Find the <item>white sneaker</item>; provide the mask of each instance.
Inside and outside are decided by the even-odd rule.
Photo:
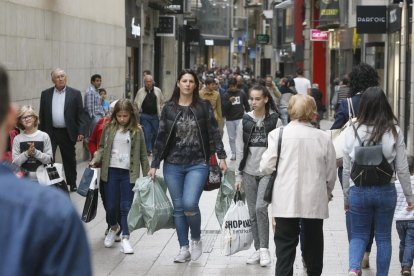
[[[120,226],[118,225],[116,230],[109,229],[108,234],[107,234],[104,241],[104,246],[106,247],[110,247],[114,244],[116,235],[120,228]]]
[[[183,263],[191,260],[191,256],[189,251],[189,247],[187,246],[182,246],[180,249],[179,254],[174,258],[174,262],[179,263]]]
[[[268,249],[266,248],[260,248],[260,265],[263,267],[270,265],[271,263],[270,253]]]
[[[252,253],[250,257],[246,260],[246,264],[258,264],[260,261],[260,254],[259,250],[256,251]]]
[[[202,242],[201,240],[197,241],[194,241],[194,239],[191,243],[191,260],[194,261],[198,260],[202,253]]]
[[[133,254],[134,252],[134,251],[129,241],[130,240],[126,238],[122,238],[121,245],[121,249],[119,250],[123,253],[128,254]]]

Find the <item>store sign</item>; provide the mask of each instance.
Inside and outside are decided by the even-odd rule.
[[[131,31],[132,29],[131,33],[135,38],[140,36],[140,26],[139,24],[135,25],[135,17],[132,17],[131,22]]]
[[[256,37],[256,43],[259,44],[268,44],[270,40],[270,39],[269,35],[265,34],[257,34]]]
[[[320,10],[319,21],[323,21],[338,22],[340,21],[339,4],[339,0],[320,0],[319,3]]]
[[[159,26],[156,33],[157,36],[175,36],[175,16],[159,16]]]
[[[310,40],[313,41],[328,41],[329,39],[329,32],[325,31],[323,31],[316,29],[311,29],[310,32]]]
[[[183,0],[172,0],[172,2],[168,5],[163,7],[163,12],[166,13],[183,14],[184,8],[183,10],[184,5]]]
[[[243,41],[241,37],[238,37],[237,42],[237,50],[239,53],[242,52],[243,48]]]
[[[366,33],[371,34],[377,34],[386,33],[387,23],[386,17],[387,17],[387,6],[357,6],[356,13],[357,29],[357,33],[360,34]]]
[[[390,4],[388,7],[388,33],[393,33],[399,31],[401,27],[401,9],[398,4]]]
[[[205,39],[205,45],[208,46],[214,46],[214,40],[210,39]]]

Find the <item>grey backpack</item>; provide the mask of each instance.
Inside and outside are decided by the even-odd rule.
[[[354,128],[355,135],[358,140],[360,145],[354,148],[355,154],[354,162],[352,166],[351,173],[351,178],[356,186],[377,186],[389,184],[391,180],[394,173],[393,167],[389,164],[387,160],[384,156],[382,150],[382,144],[364,145],[360,138],[354,125],[352,123],[353,130]]]

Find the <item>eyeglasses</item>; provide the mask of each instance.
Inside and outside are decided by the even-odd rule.
[[[29,120],[33,118],[35,116],[31,115],[29,115],[27,116],[21,117],[22,120]]]

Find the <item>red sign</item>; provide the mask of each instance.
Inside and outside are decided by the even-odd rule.
[[[310,32],[310,40],[313,41],[328,41],[329,39],[329,32],[325,31],[323,31],[316,29],[311,29]]]

